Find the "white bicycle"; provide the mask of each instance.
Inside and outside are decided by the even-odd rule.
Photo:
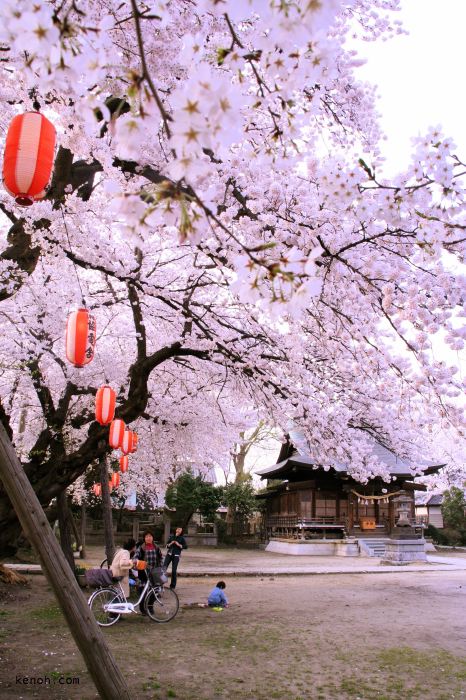
[[[161,584],[152,583],[149,576],[136,602],[132,603],[126,597],[119,583],[109,586],[102,587],[95,591],[88,599],[88,604],[99,626],[110,626],[116,623],[122,615],[134,613],[141,614],[141,607],[151,620],[161,623],[166,623],[175,617],[179,609],[179,601],[178,597],[173,589],[166,588]]]

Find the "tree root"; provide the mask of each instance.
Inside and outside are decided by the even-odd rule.
[[[23,575],[19,574],[13,570],[6,567],[0,564],[0,581],[7,584],[12,585],[23,585],[27,584],[27,579]]]

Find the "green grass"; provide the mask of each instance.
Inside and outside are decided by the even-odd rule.
[[[54,622],[64,619],[61,610],[58,606],[54,604],[49,605],[33,609],[31,613],[32,618],[43,622],[50,621]]]
[[[466,677],[466,660],[440,649],[421,651],[408,646],[387,648],[366,656],[350,674],[343,676],[331,696],[343,700],[356,698],[364,700],[422,700],[426,695],[426,678],[428,678],[429,692],[428,697],[434,697],[438,700],[445,700],[455,697],[461,697],[460,693],[464,688],[464,681]],[[318,689],[322,693],[323,687]]]
[[[156,690],[160,689],[161,685],[160,684],[156,679],[155,677],[150,676],[148,680],[148,681],[143,684],[143,690]]]

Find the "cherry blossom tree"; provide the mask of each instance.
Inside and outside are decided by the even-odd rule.
[[[357,80],[358,55],[346,46],[354,34],[370,41],[402,31],[396,19],[397,0],[298,1],[216,0],[38,2],[5,1],[1,7],[2,131],[21,110],[40,109],[57,127],[59,143],[53,179],[45,200],[20,211],[6,192],[0,195],[0,207],[7,222],[0,266],[2,330],[2,400],[29,478],[44,505],[71,483],[79,496],[85,470],[101,456],[106,430],[93,422],[92,403],[96,388],[106,380],[119,390],[118,415],[142,434],[137,463],[123,480],[125,488],[162,488],[178,460],[209,464],[226,454],[236,435],[249,426],[240,408],[255,405],[259,417],[286,430],[290,422],[299,426],[330,467],[334,460],[345,461],[358,479],[387,474],[372,454],[370,435],[419,465],[430,449],[429,438],[442,424],[461,440],[465,414],[458,400],[464,388],[458,367],[464,344],[464,166],[453,144],[437,127],[416,142],[410,169],[391,182],[384,180],[373,89]],[[92,364],[78,371],[63,360],[63,330],[67,312],[83,302],[96,313],[98,325],[98,355]],[[0,493],[0,547],[10,541],[15,527],[7,499]],[[436,334],[451,351],[453,360],[438,359],[431,343]]]

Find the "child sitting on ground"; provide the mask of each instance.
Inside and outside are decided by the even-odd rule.
[[[228,601],[224,592],[226,585],[224,581],[219,581],[209,594],[208,599],[208,603],[209,607],[228,607]]]

